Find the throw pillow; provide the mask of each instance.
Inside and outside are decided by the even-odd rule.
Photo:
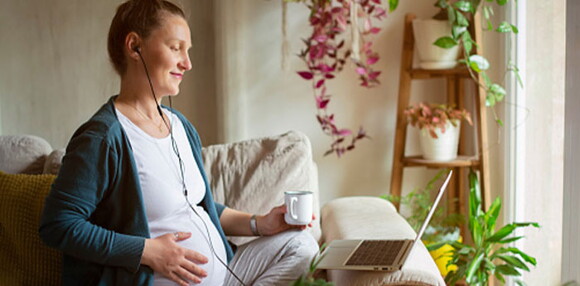
[[[261,215],[266,214],[272,207],[284,204],[284,191],[307,190],[314,192],[314,198],[315,212],[318,219],[313,222],[313,226],[309,230],[315,239],[319,240],[321,236],[318,195],[318,182],[316,169],[312,157],[310,141],[307,136],[299,132],[293,131],[280,135],[260,138],[227,144],[214,145],[203,148],[204,167],[216,201],[234,209]],[[230,241],[237,245],[243,244],[256,238],[253,237],[228,237]]]
[[[58,251],[47,246],[40,239],[38,229],[45,198],[55,177],[54,175],[44,175],[8,174],[0,172],[0,285],[60,285],[61,265],[62,254]]]

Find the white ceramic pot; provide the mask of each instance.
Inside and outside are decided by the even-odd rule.
[[[415,19],[413,22],[413,28],[415,41],[418,52],[420,63],[420,67],[424,69],[446,69],[455,67],[457,64],[457,60],[460,50],[458,45],[449,49],[441,48],[433,44],[438,38],[445,36],[451,36],[451,26],[448,21],[444,20],[424,19]]]
[[[458,120],[456,126],[453,126],[449,121],[446,126],[446,130],[443,134],[439,127],[435,131],[438,137],[437,139],[433,138],[426,129],[420,130],[420,143],[424,159],[438,161],[449,161],[454,160],[457,156],[460,128],[460,121]]]

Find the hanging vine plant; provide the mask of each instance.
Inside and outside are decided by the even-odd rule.
[[[503,21],[495,27],[492,23],[491,19],[494,14],[494,9],[492,4],[499,6],[504,6],[508,4],[510,0],[436,0],[434,6],[440,9],[440,12],[434,16],[435,19],[448,20],[452,27],[451,35],[440,38],[433,44],[442,48],[450,48],[459,45],[463,48],[464,59],[459,61],[464,64],[468,70],[472,78],[478,85],[482,87],[486,94],[486,106],[490,107],[494,113],[495,119],[498,125],[503,126],[503,122],[498,117],[493,108],[498,103],[504,100],[506,92],[503,86],[498,83],[493,82],[488,76],[487,72],[490,68],[490,62],[483,56],[475,53],[475,49],[478,45],[469,29],[472,22],[468,19],[473,19],[476,13],[483,13],[482,29],[485,31],[492,31],[509,34],[509,33],[518,34],[518,28],[513,24]],[[515,64],[509,62],[507,68],[507,72],[513,72],[515,75],[520,86],[524,86],[519,74],[519,70]],[[481,80],[477,77],[478,73],[481,77]]]
[[[376,24],[387,16],[387,11],[382,6],[382,0],[283,0],[283,3],[292,2],[304,3],[310,11],[308,22],[312,30],[309,37],[303,40],[305,47],[298,55],[306,63],[306,69],[297,72],[300,77],[311,82],[317,112],[316,117],[324,133],[332,138],[332,143],[324,156],[335,153],[338,157],[355,148],[355,144],[361,139],[370,138],[362,126],[355,133],[351,129],[339,127],[334,114],[327,109],[332,98],[326,83],[336,77],[337,73],[341,72],[349,59],[353,64],[361,86],[371,88],[379,85],[380,72],[373,67],[380,59],[379,54],[373,50],[372,36],[378,34],[381,30]],[[442,10],[436,17],[447,19],[452,24],[452,34],[436,40],[435,45],[446,49],[461,44],[465,58],[460,60],[466,66],[475,82],[483,88],[486,93],[486,105],[492,108],[497,123],[503,125],[493,109],[495,104],[504,100],[507,91],[499,84],[492,82],[487,74],[490,64],[484,56],[473,53],[478,44],[469,32],[470,20],[480,9],[484,16],[484,30],[518,34],[517,26],[503,21],[497,27],[493,26],[490,20],[494,13],[491,3],[502,7],[511,0],[436,0],[434,5]],[[393,12],[397,7],[400,0],[388,0],[388,12]],[[514,73],[522,86],[517,67],[509,62],[507,70]],[[350,31],[352,44],[347,46],[344,42]],[[483,80],[478,80],[477,73]]]
[[[362,126],[355,133],[351,129],[338,127],[336,121],[335,114],[327,110],[332,97],[327,87],[327,83],[334,78],[342,70],[349,59],[354,63],[355,69],[360,81],[361,86],[369,88],[376,86],[380,83],[378,79],[381,72],[373,68],[379,60],[379,54],[373,50],[373,44],[370,37],[379,33],[381,29],[374,24],[387,16],[387,11],[381,7],[381,0],[283,0],[287,2],[304,2],[310,11],[309,21],[312,31],[309,37],[303,40],[305,47],[298,56],[305,62],[307,69],[296,73],[303,78],[311,82],[317,113],[316,117],[324,133],[332,138],[332,143],[324,155],[335,154],[339,157],[348,151],[353,150],[357,141],[366,138],[370,138]],[[352,37],[352,46],[345,45],[345,38],[350,30]],[[398,1],[390,0],[390,11],[394,10]]]

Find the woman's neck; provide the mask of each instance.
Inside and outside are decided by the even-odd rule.
[[[127,105],[137,109],[149,117],[152,118],[159,116],[157,106],[161,104],[161,97],[159,96],[155,99],[148,85],[146,86],[142,83],[131,83],[126,79],[122,79],[121,84],[121,88],[118,96],[114,102]]]

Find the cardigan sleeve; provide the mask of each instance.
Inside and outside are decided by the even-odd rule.
[[[143,237],[122,234],[101,227],[91,222],[91,216],[105,195],[108,189],[119,173],[118,155],[103,138],[96,134],[89,132],[85,132],[73,137],[70,142],[59,173],[46,199],[39,230],[40,236],[45,243],[62,251],[68,255],[99,264],[127,268],[131,273],[138,270],[145,241]]]

